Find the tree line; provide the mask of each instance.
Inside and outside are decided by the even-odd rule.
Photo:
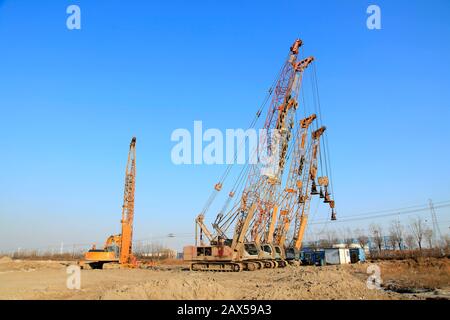
[[[339,230],[328,230],[322,233],[318,240],[309,241],[306,246],[314,248],[323,248],[330,247],[336,244],[344,244],[348,246],[354,244],[358,244],[363,248],[367,248],[372,252],[377,252],[397,250],[414,250],[421,251],[425,249],[448,249],[450,245],[450,236],[439,237],[432,228],[431,229],[421,217],[410,220],[409,224],[403,224],[398,220],[393,220],[386,227],[376,223],[369,224],[367,229],[361,228],[352,229],[348,227],[343,228]]]

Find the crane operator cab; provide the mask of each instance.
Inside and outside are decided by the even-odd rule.
[[[112,244],[106,247],[105,250],[106,252],[110,252],[114,253],[115,257],[117,257],[117,259],[120,255],[120,250],[119,246],[115,243],[113,244]]]
[[[299,261],[299,258],[300,254],[298,250],[297,250],[293,247],[288,247],[286,250],[286,260],[291,262],[295,261]]]
[[[244,261],[245,269],[251,271],[264,268],[264,263],[259,259],[260,251],[258,246],[253,242],[248,242],[244,243],[244,248],[242,256],[242,260]]]
[[[275,254],[275,260],[277,261],[278,265],[278,267],[285,267],[287,264],[285,260],[285,254],[284,250],[281,246],[277,245],[273,245],[274,250]]]
[[[259,259],[263,261],[264,263],[265,268],[274,268],[277,266],[276,265],[273,260],[274,260],[274,256],[272,248],[269,244],[261,244],[260,247],[261,249],[259,253]]]

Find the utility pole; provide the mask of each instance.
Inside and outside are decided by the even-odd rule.
[[[429,199],[429,205],[432,219],[433,229],[433,237],[435,242],[441,250],[442,253],[443,251],[443,250],[440,245],[440,242],[442,242],[442,236],[437,220],[437,218],[433,203],[431,199]]]

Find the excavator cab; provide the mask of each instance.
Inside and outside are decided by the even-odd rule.
[[[285,251],[286,256],[285,259],[289,261],[298,261],[300,257],[299,256],[299,251],[298,251],[293,247],[288,247]]]
[[[117,258],[118,257],[120,256],[120,249],[118,245],[117,244],[113,244],[111,245],[106,247],[105,250],[105,251],[109,252],[113,252]]]
[[[277,245],[273,245],[273,246],[275,250],[275,259],[278,260],[284,260],[285,258],[285,254],[284,250],[281,246]]]
[[[259,254],[257,247],[255,243],[244,243],[244,251],[245,249],[244,257],[252,257],[257,259],[258,257],[258,252]]]
[[[259,255],[259,259],[264,261],[265,267],[268,268],[282,267],[286,266],[286,262],[284,260],[284,254],[281,247],[277,245],[267,244],[269,243],[264,243],[260,245],[261,250]]]
[[[261,244],[260,247],[260,255],[259,253],[260,259],[272,259],[273,257],[273,252],[271,246],[268,244]]]

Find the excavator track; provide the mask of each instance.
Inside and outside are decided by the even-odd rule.
[[[248,271],[252,271],[259,270],[263,268],[264,268],[264,264],[259,261],[245,261],[243,262],[244,266],[244,270]]]
[[[226,272],[239,272],[243,271],[245,267],[244,263],[230,262],[195,262],[190,265],[190,270],[193,271],[205,271]]]
[[[207,262],[195,262],[191,263],[190,268],[191,271],[202,271],[225,272],[232,272],[251,271],[255,271],[260,270],[265,268],[267,269],[280,268],[284,268],[289,264],[284,260],[259,260],[257,261],[229,262],[213,262],[215,261]]]
[[[283,260],[277,260],[278,268],[284,268],[288,265],[287,261]]]

